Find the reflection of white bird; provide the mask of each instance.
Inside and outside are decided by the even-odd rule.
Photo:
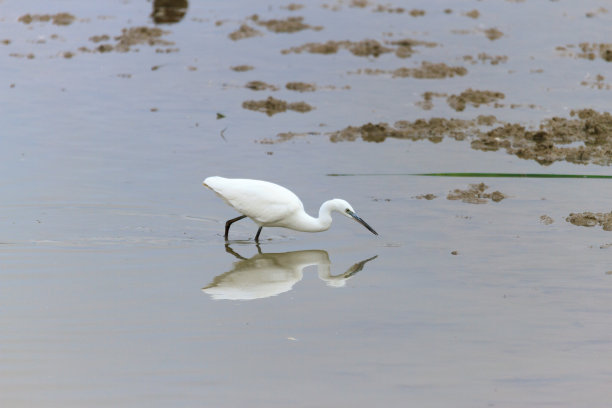
[[[243,215],[226,221],[224,237],[227,241],[230,226],[234,222],[247,217],[251,218],[259,227],[254,240],[259,241],[259,236],[263,227],[282,227],[305,232],[318,232],[328,230],[332,222],[331,213],[335,211],[355,220],[361,224],[374,234],[379,235],[364,220],[357,216],[349,203],[341,199],[328,200],[321,205],[318,219],[307,214],[301,201],[293,192],[279,185],[265,181],[246,179],[229,179],[215,176],[206,178],[202,184],[212,190],[228,204]]]
[[[303,269],[308,266],[317,265],[319,278],[329,286],[336,287],[343,287],[347,280],[362,269],[365,263],[377,257],[375,256],[355,264],[344,273],[336,276],[331,275],[331,264],[328,253],[323,250],[311,250],[282,253],[259,253],[249,259],[243,258],[226,245],[226,250],[241,260],[234,263],[233,269],[214,278],[213,282],[202,289],[202,291],[212,296],[213,299],[242,300],[249,300],[274,296],[291,290],[293,286],[303,278]]]

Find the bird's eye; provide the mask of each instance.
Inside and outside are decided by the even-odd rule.
[[[345,211],[346,213],[350,213],[351,212],[350,209],[346,209]]]

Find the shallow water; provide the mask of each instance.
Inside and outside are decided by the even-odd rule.
[[[606,407],[610,399],[612,335],[610,232],[574,226],[564,220],[572,212],[608,212],[612,196],[606,180],[548,179],[441,178],[381,174],[478,171],[489,172],[609,174],[609,167],[558,162],[546,167],[505,153],[471,150],[469,140],[416,141],[387,139],[382,143],[331,142],[326,133],[362,124],[435,117],[472,119],[481,114],[534,127],[551,116],[568,117],[570,109],[609,110],[610,90],[579,84],[601,74],[606,85],[609,62],[575,57],[555,48],[583,42],[604,43],[609,38],[611,13],[598,10],[605,2],[521,2],[435,1],[411,3],[403,13],[375,12],[376,4],[352,8],[350,2],[308,3],[296,12],[281,8],[282,2],[189,2],[186,15],[175,24],[160,24],[166,45],[135,44],[129,52],[93,52],[92,36],[107,34],[111,45],[124,27],[153,26],[151,2],[115,1],[97,5],[67,0],[54,2],[1,0],[0,42],[0,129],[0,225],[0,404],[7,407],[157,406],[280,407],[411,405],[429,407],[497,406]],[[209,175],[269,179],[298,193],[311,214],[323,200],[336,196],[346,199],[381,236],[376,237],[357,224],[338,218],[326,233],[312,234],[266,228],[259,248],[251,241],[258,227],[247,219],[232,225],[229,247],[222,238],[223,224],[237,214],[200,184]],[[329,55],[279,52],[307,42],[411,39],[437,42],[437,47],[416,46],[411,58],[401,59],[391,53],[361,58],[345,50]],[[418,106],[424,91],[458,94],[468,88],[504,92],[503,107],[483,105],[456,112],[440,97],[429,111]],[[418,79],[353,73],[366,68],[386,70],[419,66],[422,60],[467,67],[468,75],[442,79]],[[449,191],[482,182],[506,195],[505,200],[478,205],[445,199]],[[241,108],[243,101],[271,97],[315,106],[308,114],[289,111],[270,115]],[[324,29],[275,34],[247,19],[256,12],[262,20],[303,15],[304,22]],[[66,27],[47,22],[19,23],[20,15],[69,12],[77,19]],[[234,42],[228,38],[243,22],[261,31],[263,35]],[[482,53],[508,56],[507,62],[469,64],[462,57]],[[317,84],[316,92],[292,92],[283,87],[291,80]],[[280,87],[279,91],[253,91],[243,86],[254,79]],[[482,32],[495,26],[504,36],[490,41]],[[281,132],[304,133],[284,142],[276,142]],[[234,72],[230,66],[252,64],[252,71]],[[329,173],[380,174],[331,178]],[[425,10],[425,16],[411,17],[411,8]],[[476,8],[480,14],[475,20],[463,14]],[[555,220],[548,226],[540,221],[543,214]],[[438,196],[434,200],[417,199],[424,193]]]

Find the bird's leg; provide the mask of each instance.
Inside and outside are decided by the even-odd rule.
[[[231,224],[246,217],[246,215],[241,215],[241,216],[228,220],[225,225],[225,232],[224,237],[227,242],[228,239],[228,235]]]
[[[261,232],[263,227],[260,226],[256,234],[255,238],[255,242],[259,242],[259,236]]]

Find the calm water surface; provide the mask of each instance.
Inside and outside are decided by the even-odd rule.
[[[602,180],[483,179],[394,176],[328,177],[329,173],[410,173],[456,171],[580,173],[610,174],[606,167],[559,163],[546,167],[499,152],[472,151],[468,141],[416,142],[387,139],[384,143],[330,142],[326,132],[363,124],[433,117],[473,118],[484,113],[531,127],[552,116],[567,117],[570,109],[609,109],[610,91],[579,84],[601,74],[608,80],[609,62],[564,55],[555,47],[609,41],[612,15],[604,2],[425,1],[393,4],[405,13],[376,12],[377,3],[351,8],[351,2],[305,3],[301,10],[289,11],[283,2],[188,2],[186,13],[174,23],[158,24],[169,44],[135,44],[129,52],[95,52],[92,36],[108,34],[111,45],[126,27],[156,27],[150,16],[154,5],[147,1],[4,1],[0,1],[0,51],[0,327],[0,402],[3,407],[329,407],[333,406],[512,407],[607,407],[612,396],[612,285],[609,231],[572,226],[563,219],[571,212],[609,211],[612,189]],[[380,234],[379,238],[342,217],[325,233],[309,234],[265,228],[259,248],[251,240],[258,227],[247,219],[233,225],[229,247],[222,238],[224,221],[237,215],[200,184],[210,175],[260,178],[278,182],[296,191],[312,214],[323,200],[344,197]],[[437,42],[437,47],[416,46],[413,56],[402,60],[392,53],[362,58],[345,50],[329,55],[279,52],[309,42],[404,39]],[[436,97],[432,111],[417,106],[424,91],[458,93],[468,88],[504,92],[506,107],[482,106],[457,113]],[[466,76],[434,80],[355,74],[358,69],[392,69],[418,66],[423,60],[468,68]],[[503,202],[478,205],[446,200],[447,192],[481,181],[508,196]],[[242,101],[269,97],[314,105],[310,113],[285,112],[270,116],[242,108]],[[303,22],[324,29],[275,34],[248,18],[256,13],[262,21],[303,15]],[[17,21],[23,14],[53,14],[64,11],[77,17],[70,25]],[[502,64],[469,64],[463,57],[480,53],[508,56]],[[227,38],[245,22],[263,35],[237,41]],[[283,86],[292,80],[318,84],[315,92],[294,93]],[[243,86],[256,79],[281,88],[276,91],[253,91]],[[283,143],[260,143],[289,131],[306,134]],[[490,41],[482,32],[495,26],[504,36]],[[230,66],[253,65],[252,71],[234,72]],[[551,226],[540,223],[541,214],[555,219]],[[438,197],[428,202],[415,196],[429,193]],[[411,9],[425,10],[425,16],[411,17]],[[476,19],[464,15],[475,8],[480,14]]]

